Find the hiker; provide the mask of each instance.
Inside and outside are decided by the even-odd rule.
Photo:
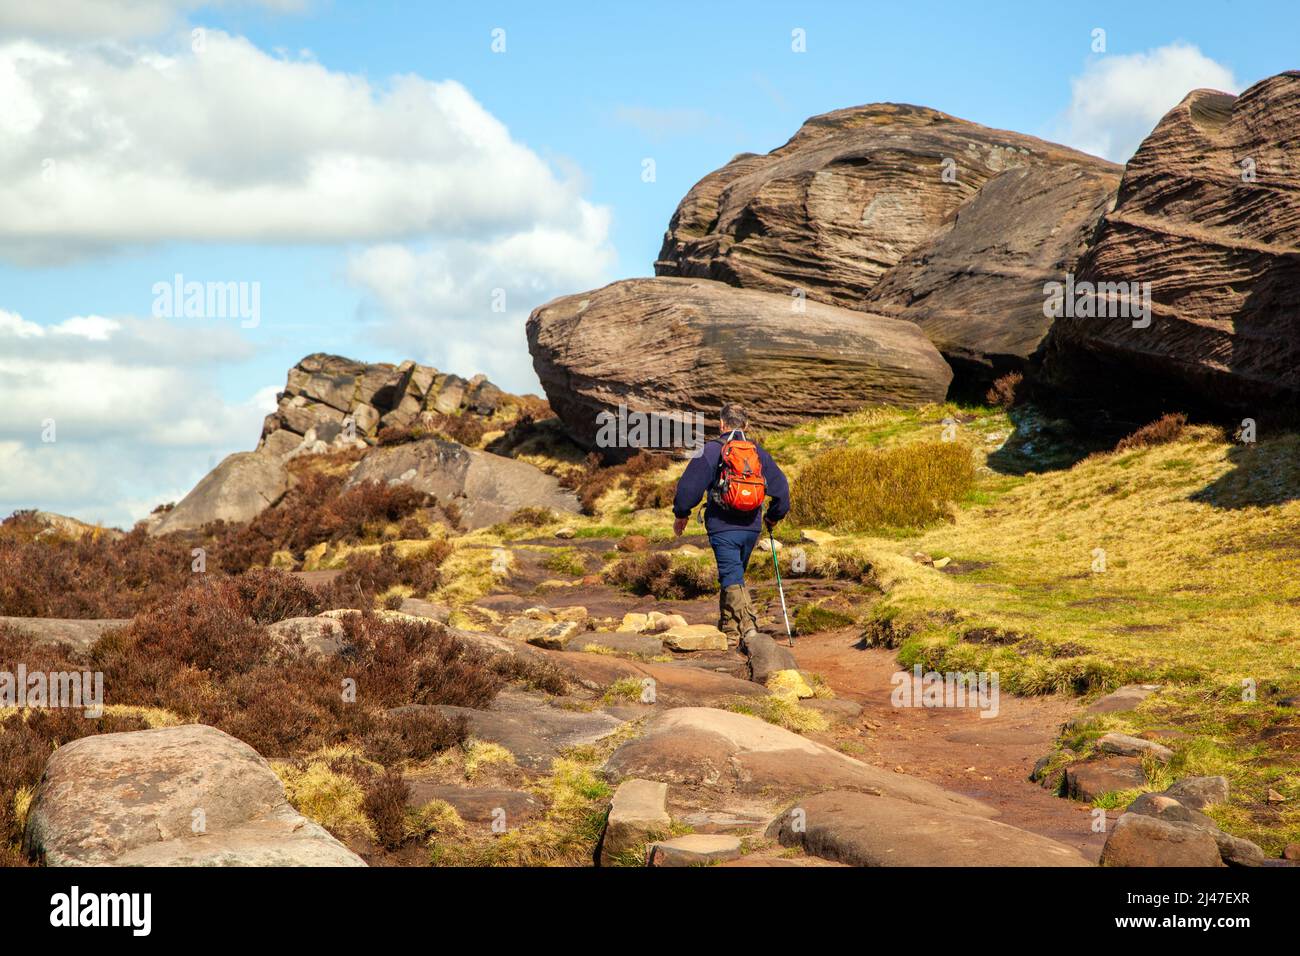
[[[720,409],[720,437],[706,443],[686,469],[677,485],[673,506],[675,536],[684,534],[692,511],[706,493],[708,497],[703,518],[717,565],[720,588],[718,626],[733,644],[758,634],[756,614],[743,575],[764,523],[770,530],[786,515],[790,504],[788,480],[768,453],[744,435],[749,419],[742,406],[730,402]],[[765,516],[761,505],[765,497],[768,503]]]

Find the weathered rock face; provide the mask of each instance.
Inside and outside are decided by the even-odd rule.
[[[229,456],[203,478],[180,502],[149,525],[150,533],[158,535],[197,529],[210,522],[219,520],[235,523],[248,521],[278,501],[289,488],[289,477],[282,459],[266,451],[236,453]]]
[[[916,325],[814,302],[798,303],[789,297],[731,287],[703,279],[656,278],[623,280],[595,291],[557,299],[534,310],[527,323],[530,353],[550,403],[577,442],[596,448],[600,412],[618,415],[619,408],[670,417],[704,414],[706,427],[716,428],[717,411],[725,401],[743,401],[757,426],[782,428],[812,417],[841,414],[875,403],[916,404],[943,400],[952,375],[950,369]],[[603,449],[615,457],[620,449]]]
[[[368,364],[333,355],[315,353],[304,358],[288,372],[285,390],[280,393],[277,410],[266,418],[259,447],[281,456],[303,449],[318,452],[317,441],[327,447],[356,441],[373,444],[381,428],[413,426],[427,413],[446,416],[469,414],[487,420],[512,420],[522,411],[541,407],[539,399],[509,395],[478,374],[469,380],[409,361],[396,365],[385,363]]]
[[[1266,411],[1265,403],[1294,403],[1300,396],[1300,197],[1295,185],[1300,169],[1297,141],[1300,116],[1300,72],[1289,72],[1261,81],[1237,97],[1210,90],[1195,90],[1164,117],[1127,165],[1114,211],[1105,215],[1098,238],[1080,263],[1076,282],[1150,283],[1150,324],[1130,316],[1058,318],[1050,338],[1046,366],[1047,378],[1067,391],[1106,398],[1121,393],[1149,404],[1204,403]],[[1084,296],[1075,306],[1118,304],[1117,295]]]
[[[987,381],[1006,371],[1022,368],[1040,347],[1053,321],[1044,314],[1044,285],[1074,270],[1119,184],[1119,168],[1097,159],[1093,164],[1026,166],[996,174],[943,226],[907,254],[883,276],[867,296],[863,307],[879,314],[916,322],[962,378]]]
[[[673,216],[655,268],[658,275],[704,277],[790,296],[793,289],[803,289],[810,298],[852,308],[869,308],[867,295],[884,274],[941,227],[995,175],[1017,167],[1074,165],[1111,167],[1101,160],[1031,137],[981,126],[927,108],[885,103],[844,109],[809,119],[787,144],[765,155],[742,154],[692,187]]]
[[[407,483],[418,490],[433,494],[444,504],[456,504],[461,510],[461,524],[472,530],[505,520],[518,509],[527,506],[549,508],[556,511],[577,512],[579,503],[574,495],[560,488],[556,479],[524,462],[468,448],[454,442],[431,438],[374,449],[355,466],[348,480],[348,487],[369,480]]]
[[[319,826],[298,814],[287,802],[282,785],[270,766],[248,745],[214,728],[202,724],[86,737],[61,746],[50,758],[30,810],[24,841],[25,849],[52,866],[118,865],[175,866],[191,865],[362,866],[363,862]]]

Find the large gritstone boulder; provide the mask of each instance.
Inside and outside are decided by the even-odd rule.
[[[1112,403],[1126,400],[1155,407],[1236,407],[1256,417],[1300,399],[1300,131],[1300,71],[1267,78],[1238,95],[1196,89],[1162,119],[1126,166],[1115,209],[1104,217],[1098,238],[1080,263],[1068,314],[1056,320],[1049,342],[1045,371],[1050,380],[1071,393]]]
[[[550,404],[577,442],[616,457],[625,450],[599,439],[602,412],[616,417],[622,411],[693,422],[696,412],[715,428],[718,409],[726,401],[744,402],[756,426],[779,429],[813,417],[838,415],[875,403],[911,405],[942,401],[951,379],[951,370],[915,324],[840,308],[795,297],[734,288],[704,279],[655,278],[622,280],[595,291],[559,298],[534,310],[527,323],[529,350]]]

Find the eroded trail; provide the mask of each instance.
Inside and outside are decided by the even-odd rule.
[[[1092,833],[1090,806],[1057,797],[1027,780],[1035,761],[1048,751],[1061,725],[1079,710],[1077,703],[1059,696],[1023,698],[1001,693],[997,717],[984,718],[973,708],[894,707],[890,701],[898,668],[893,651],[857,648],[857,631],[845,630],[798,637],[793,653],[803,669],[821,675],[838,695],[863,705],[862,719],[855,726],[835,733],[835,744],[865,762],[911,774],[982,801],[998,809],[1000,821],[1061,841],[1095,862],[1105,841],[1105,833]]]

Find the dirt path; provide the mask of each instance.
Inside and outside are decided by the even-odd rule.
[[[895,768],[988,803],[997,809],[1003,822],[1058,840],[1095,861],[1100,854],[1106,835],[1092,832],[1090,807],[1054,796],[1026,779],[1037,759],[1048,752],[1060,726],[1079,709],[1077,703],[1059,696],[1020,698],[1001,693],[997,717],[983,719],[975,709],[893,707],[891,676],[898,671],[893,651],[856,649],[856,631],[835,631],[797,638],[794,653],[801,667],[822,676],[838,696],[858,702],[865,708],[859,726],[835,738],[858,758],[877,766]]]

